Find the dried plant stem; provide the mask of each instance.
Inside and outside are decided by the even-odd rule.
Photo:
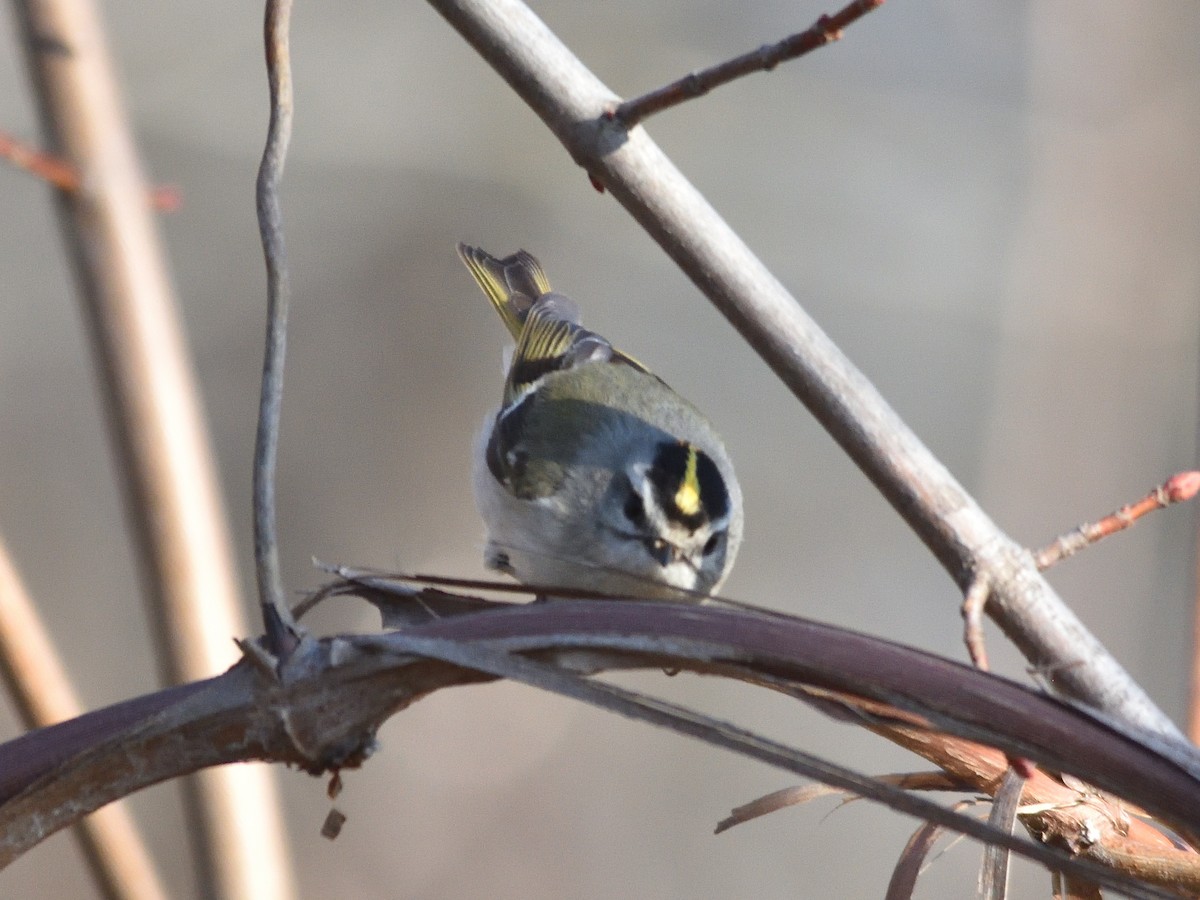
[[[866,728],[938,765],[940,772],[881,777],[908,790],[933,791],[950,790],[999,797],[1006,783],[1021,781],[1024,794],[1020,812],[1021,821],[1035,837],[1156,884],[1194,892],[1200,889],[1200,854],[1177,843],[1176,838],[1159,829],[1143,811],[1113,795],[1095,789],[1060,771],[1039,769],[1031,764],[1022,771],[1013,767],[1011,756],[985,745],[941,732],[925,717],[858,696],[807,687],[798,693],[817,701],[818,709],[833,702],[840,708],[856,712]],[[777,791],[739,807],[718,827],[718,831],[830,792],[825,788],[809,785]]]
[[[25,728],[32,729],[75,718],[84,709],[70,682],[69,677],[2,541],[0,541],[0,675]],[[114,803],[79,821],[73,830],[101,895],[112,900],[165,900],[169,897],[126,804]]]
[[[619,101],[520,0],[430,0],[431,4],[463,35],[542,119],[596,184],[604,185],[707,296],[830,433],[922,539],[963,590],[982,573],[993,580],[987,611],[1037,669],[1051,672],[1056,689],[1132,723],[1175,738],[1182,735],[1037,572],[1029,553],[1003,533],[778,281],[651,140],[644,129],[627,130],[609,113]]]
[[[713,89],[754,72],[771,70],[783,62],[795,59],[841,38],[843,29],[883,4],[884,0],[855,0],[832,16],[823,15],[809,29],[701,71],[692,73],[670,84],[620,104],[612,114],[625,128],[631,128],[652,115],[706,94]]]
[[[1015,834],[1019,807],[1025,780],[1017,770],[1009,767],[994,794],[988,821],[991,826],[1010,834]],[[979,874],[979,895],[982,900],[1004,900],[1008,895],[1008,889],[1011,854],[1007,849],[993,844],[987,844]]]
[[[916,895],[916,884],[926,861],[943,829],[935,823],[926,822],[915,830],[899,855],[891,876],[884,900],[909,900]],[[961,812],[971,805],[965,801],[961,801],[950,807],[956,812]]]
[[[1153,883],[1193,891],[1200,889],[1200,857],[1192,850],[1178,847],[1170,837],[1140,817],[1140,813],[1112,795],[1084,788],[1076,781],[1069,785],[1039,768],[1025,781],[1022,821],[1041,840],[1054,845],[1073,848],[1074,852]],[[919,726],[910,728],[895,721],[888,723],[867,726],[873,731],[942,766],[946,775],[971,786],[970,790],[990,796],[998,792],[1004,780],[1014,773],[1007,756],[991,748]]]
[[[49,150],[82,176],[76,190],[58,193],[62,231],[75,272],[117,452],[127,513],[135,537],[163,679],[168,682],[192,680],[218,672],[237,658],[230,637],[244,633],[231,549],[215,473],[164,257],[145,197],[146,190],[96,9],[89,0],[13,0]],[[190,818],[204,826],[195,834],[199,871],[217,896],[290,897],[294,891],[271,772],[241,768],[205,774],[202,788],[192,784]]]
[[[792,806],[808,803],[829,796],[853,797],[819,782],[785,788],[772,792],[733,809],[730,815],[720,821],[714,829],[714,834],[719,834],[734,827]],[[972,790],[972,784],[955,778],[941,771],[875,775],[876,780],[909,791],[940,791],[964,793]]]
[[[275,481],[286,350],[289,287],[285,241],[278,192],[290,139],[293,107],[288,35],[292,0],[267,0],[264,27],[265,48],[270,94],[270,117],[268,135],[258,174],[256,197],[260,232],[267,269],[268,287],[267,324],[254,464],[254,521],[257,582],[268,648],[277,656],[285,656],[294,644],[298,627],[289,609],[283,585],[278,547]]]

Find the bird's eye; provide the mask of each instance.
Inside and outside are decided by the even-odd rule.
[[[625,516],[631,523],[639,525],[645,522],[645,509],[642,497],[635,492],[630,494],[624,505],[623,510]]]
[[[720,542],[720,536],[717,532],[709,537],[702,550],[703,555],[707,556],[715,552]]]

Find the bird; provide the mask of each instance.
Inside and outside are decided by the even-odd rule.
[[[459,243],[459,256],[517,344],[507,365],[500,407],[486,417],[475,447],[473,481],[476,503],[486,528],[485,565],[535,587],[542,598],[554,597],[553,589],[580,590],[622,598],[702,602],[720,588],[732,568],[743,534],[742,494],[726,447],[710,420],[641,363],[582,325],[578,305],[552,289],[540,263],[524,249],[499,259],[478,248]]]

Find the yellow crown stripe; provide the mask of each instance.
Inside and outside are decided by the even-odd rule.
[[[674,497],[674,502],[678,510],[686,516],[693,516],[699,513],[701,508],[700,486],[697,472],[698,458],[698,453],[695,447],[688,446],[685,470],[678,489]]]

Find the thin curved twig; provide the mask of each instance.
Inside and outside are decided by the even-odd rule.
[[[254,537],[257,583],[268,649],[279,658],[285,656],[295,647],[298,628],[286,602],[279,557],[275,487],[290,291],[282,217],[278,188],[283,173],[292,125],[293,100],[288,37],[292,0],[267,0],[264,25],[265,48],[270,94],[270,121],[256,186],[256,206],[267,271],[268,293],[267,323],[253,474],[254,516]]]

